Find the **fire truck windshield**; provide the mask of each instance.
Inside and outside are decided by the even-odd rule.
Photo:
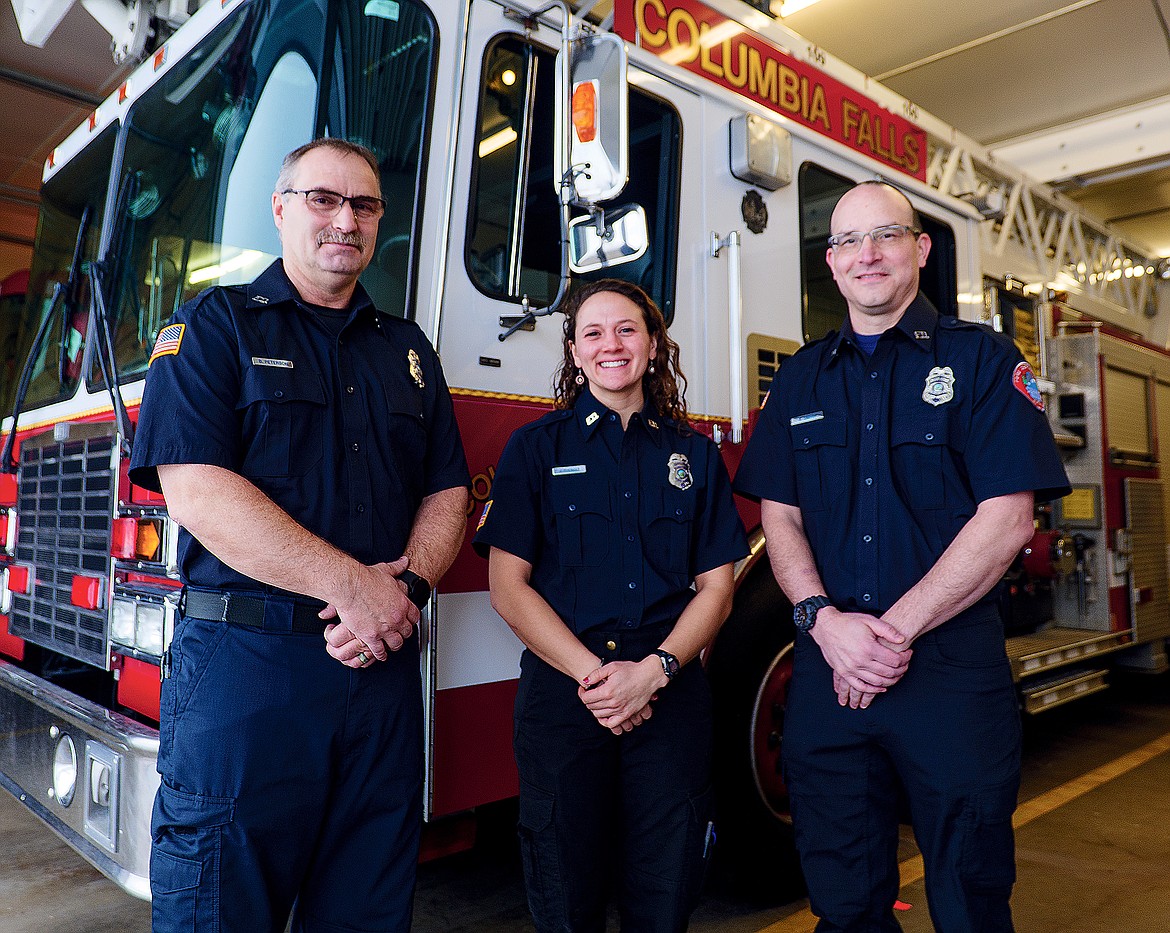
[[[26,410],[71,396],[81,376],[81,360],[88,317],[88,288],[84,276],[79,276],[54,308],[52,300],[56,286],[68,280],[82,218],[88,206],[90,212],[80,257],[83,263],[96,259],[117,125],[106,127],[85,149],[60,169],[43,187],[36,242],[26,299],[4,345],[4,364],[0,397],[4,416],[11,412],[16,386],[45,313],[54,315],[32,366],[28,390],[22,406]]]
[[[112,214],[102,280],[114,352],[121,381],[143,374],[158,333],[179,306],[210,286],[251,282],[281,251],[271,212],[271,196],[283,155],[317,135],[343,136],[371,147],[380,160],[383,196],[389,201],[373,263],[362,280],[377,303],[390,312],[406,313],[412,297],[415,232],[420,218],[422,168],[433,93],[435,26],[428,11],[406,0],[388,6],[281,2],[245,5],[230,15],[134,102],[127,116],[116,210]],[[96,362],[89,374],[91,388],[104,385]]]

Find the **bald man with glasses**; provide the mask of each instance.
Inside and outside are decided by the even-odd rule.
[[[929,910],[936,929],[948,933],[1012,931],[1010,900],[1015,874],[1012,822],[1019,783],[1021,722],[995,592],[1004,572],[1033,533],[1033,503],[1066,495],[1068,482],[1047,421],[1035,376],[1010,340],[984,326],[941,315],[919,291],[919,276],[932,246],[907,196],[884,182],[863,182],[844,194],[834,209],[826,259],[849,310],[840,330],[805,346],[780,367],[735,480],[737,490],[760,501],[771,569],[794,608],[794,672],[784,724],[783,762],[798,848],[819,930],[870,933],[900,930],[893,909],[898,893],[898,798],[904,787],[924,865]]]

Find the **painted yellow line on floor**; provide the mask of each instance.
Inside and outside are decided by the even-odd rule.
[[[1022,804],[1017,808],[1012,824],[1017,829],[1148,762],[1159,755],[1170,752],[1170,732],[1139,748]],[[818,919],[807,908],[757,931],[760,933],[812,933]],[[899,863],[900,881],[903,888],[923,878],[923,861],[919,855]]]

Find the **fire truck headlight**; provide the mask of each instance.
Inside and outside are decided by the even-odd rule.
[[[111,637],[113,641],[132,647],[135,643],[136,613],[136,603],[133,599],[115,598],[113,602],[113,615],[111,627]]]
[[[141,651],[157,656],[161,656],[163,650],[164,608],[160,605],[140,603],[137,608],[137,631],[136,644]]]
[[[68,734],[62,734],[57,742],[54,759],[52,784],[53,794],[57,800],[62,806],[67,807],[71,804],[76,789],[77,767],[77,757],[74,742]]]

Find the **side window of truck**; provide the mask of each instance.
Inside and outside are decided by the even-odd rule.
[[[846,311],[846,305],[837,288],[825,259],[832,212],[839,198],[857,182],[806,161],[799,169],[800,226],[801,241],[802,321],[805,343],[818,339],[830,331],[839,329]],[[955,315],[957,308],[957,265],[955,235],[950,225],[920,211],[921,222],[932,243],[927,263],[920,273],[920,289],[943,315]]]
[[[560,265],[560,231],[553,162],[555,81],[553,54],[524,42],[518,37],[504,37],[491,45],[484,56],[480,94],[477,145],[473,160],[465,258],[470,277],[480,291],[491,297],[519,303],[525,294],[538,307],[556,295]],[[642,259],[576,278],[576,282],[610,276],[634,282],[647,290],[671,321],[675,287],[681,122],[676,112],[664,102],[631,87],[629,112],[631,145],[629,185],[611,206],[638,203],[646,210],[651,247]]]

